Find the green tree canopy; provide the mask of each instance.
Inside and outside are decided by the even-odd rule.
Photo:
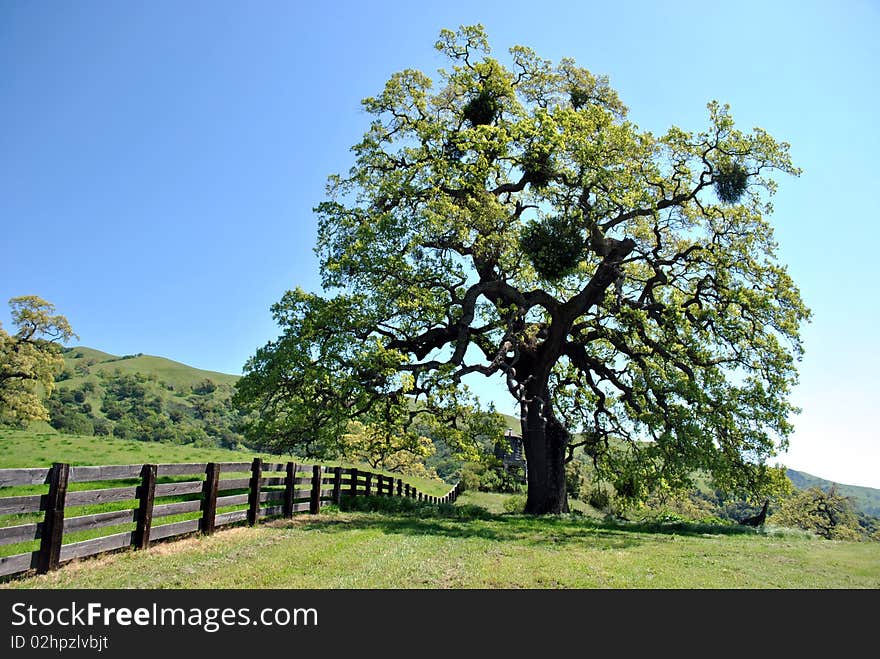
[[[43,402],[43,397],[50,395],[54,387],[54,376],[64,367],[59,344],[75,336],[67,319],[61,315],[55,315],[55,306],[36,296],[22,296],[10,299],[11,317],[17,331],[11,335],[0,327],[0,419],[18,423],[34,420],[49,420],[49,414]]]
[[[421,71],[408,69],[391,76],[381,93],[362,102],[373,121],[354,150],[355,163],[347,174],[330,176],[327,199],[317,207],[323,295],[292,290],[272,309],[283,333],[248,361],[237,401],[261,415],[259,430],[298,444],[338,435],[352,418],[407,420],[426,413],[455,429],[461,406],[473,405],[462,379],[479,375],[502,380],[520,407],[529,478],[527,512],[542,513],[566,510],[564,463],[581,447],[620,496],[637,499],[658,488],[687,486],[695,469],[710,472],[719,488],[756,492],[775,479],[766,463],[787,440],[793,408],[788,400],[802,348],[798,329],[809,314],[784,266],[778,262],[769,215],[776,173],[798,175],[787,146],[757,127],[748,133],[736,128],[728,106],[710,102],[707,129],[694,133],[675,126],[658,136],[637,127],[608,81],[566,59],[553,64],[522,45],[511,48],[507,65],[492,57],[482,25],[442,31],[436,46],[451,62],[436,84]]]

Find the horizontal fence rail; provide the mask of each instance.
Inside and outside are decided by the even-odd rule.
[[[397,496],[436,504],[453,503],[461,492],[459,483],[441,497],[426,494],[401,479],[357,469],[310,464],[264,462],[259,457],[250,462],[76,466],[56,462],[52,467],[0,469],[0,489],[25,486],[48,486],[47,493],[0,497],[0,546],[39,542],[38,549],[0,558],[0,579],[35,570],[39,575],[56,569],[72,560],[127,548],[147,549],[151,542],[176,538],[195,533],[210,535],[219,527],[246,521],[251,526],[268,517],[290,517],[298,513],[318,514],[324,505],[340,503],[342,496]],[[91,513],[75,509],[106,504],[117,506],[121,509]],[[108,528],[107,534],[75,541],[68,536],[92,532]],[[31,518],[7,525],[11,514]],[[190,516],[183,521],[167,521],[173,516]]]

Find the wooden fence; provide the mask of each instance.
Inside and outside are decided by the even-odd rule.
[[[0,495],[8,487],[48,485],[47,493],[0,497],[0,524],[10,522],[9,516],[41,519],[0,527],[0,546],[39,541],[39,549],[0,558],[0,578],[34,570],[43,574],[71,560],[125,548],[146,549],[153,542],[195,533],[212,534],[218,527],[245,521],[251,526],[268,517],[290,517],[298,513],[318,514],[323,504],[340,502],[341,496],[400,496],[433,503],[454,503],[460,491],[457,485],[441,497],[426,494],[399,479],[354,468],[329,467],[316,464],[268,463],[258,458],[249,463],[152,464],[111,466],[72,466],[60,463],[44,468],[0,469]],[[126,531],[65,543],[66,536],[125,526]],[[68,516],[70,509],[96,505],[113,510]],[[105,482],[105,486],[82,490],[76,484]],[[162,524],[161,519],[180,515],[190,519]],[[105,481],[129,481],[122,488]]]

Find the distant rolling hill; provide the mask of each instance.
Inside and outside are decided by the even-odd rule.
[[[80,346],[68,349],[64,355],[65,367],[71,374],[67,386],[75,383],[87,374],[113,373],[119,371],[124,374],[139,373],[145,375],[153,375],[159,380],[174,386],[191,388],[208,379],[218,384],[234,385],[240,376],[198,369],[166,358],[141,354],[121,356],[113,355],[94,349]]]
[[[788,469],[787,474],[792,483],[799,489],[814,487],[827,490],[834,486],[840,494],[853,499],[857,510],[871,516],[880,517],[880,489],[836,483],[804,472]]]
[[[56,378],[56,389],[46,402],[51,417],[50,424],[59,431],[82,435],[111,435],[119,438],[170,442],[230,448],[238,447],[243,440],[240,430],[241,416],[232,408],[230,399],[239,376],[199,369],[161,357],[141,354],[118,356],[83,346],[64,349],[64,368]]]

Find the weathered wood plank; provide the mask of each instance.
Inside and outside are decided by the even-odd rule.
[[[283,515],[284,511],[284,505],[278,506],[263,507],[259,509],[259,515],[261,518],[265,517],[274,516],[278,516]]]
[[[299,503],[294,503],[293,508],[294,513],[299,512],[306,512],[310,510],[311,504],[310,502],[303,502]]]
[[[174,463],[172,464],[161,464],[157,465],[157,475],[161,477],[166,476],[199,475],[204,474],[208,463]]]
[[[0,546],[35,540],[40,538],[42,527],[42,522],[37,523],[33,523],[0,528]]]
[[[65,545],[61,547],[60,558],[60,562],[66,562],[78,558],[82,558],[130,546],[134,538],[134,532],[125,532],[108,536]]]
[[[104,466],[76,466],[70,467],[70,482],[87,482],[136,478],[140,476],[143,465],[108,465]]]
[[[250,478],[242,478],[238,479],[220,479],[218,482],[218,491],[225,491],[235,489],[245,489],[249,487],[250,483]]]
[[[286,471],[286,463],[268,463],[264,462],[262,468],[262,472],[273,472]]]
[[[234,495],[223,497],[218,497],[217,502],[217,507],[220,508],[235,505],[247,504],[249,500],[249,494],[244,494]]]
[[[155,492],[156,497],[202,493],[203,481],[190,481],[175,483],[169,483],[156,485]]]
[[[68,493],[67,502],[67,506],[71,507],[75,506],[131,500],[137,499],[139,487],[135,486],[130,487],[114,488],[110,488],[72,492]]]
[[[119,525],[134,522],[136,518],[136,511],[133,509],[126,510],[116,511],[66,518],[63,526],[65,535],[66,534],[87,530],[92,530],[109,526]]]
[[[162,539],[193,532],[198,531],[201,525],[201,519],[193,519],[164,525],[154,526],[151,532],[151,541]]]
[[[0,498],[0,514],[18,514],[36,512],[44,510],[48,500],[47,495],[26,495],[24,496],[19,496]]]
[[[284,501],[284,491],[279,490],[277,491],[261,491],[259,498],[259,502],[265,502]]]
[[[24,572],[36,566],[38,552],[34,551],[0,558],[0,576],[7,576]]]
[[[182,502],[155,505],[153,511],[153,519],[161,518],[179,514],[199,511],[203,502],[200,500],[193,500]]]
[[[250,472],[252,464],[251,462],[217,462],[218,467],[222,473]]]
[[[5,487],[27,485],[38,485],[48,483],[48,477],[52,467],[42,467],[38,468],[14,468],[0,469],[0,487]]]
[[[266,477],[261,479],[261,486],[282,486],[287,484],[287,480],[286,477]]]
[[[217,514],[215,520],[215,528],[224,525],[246,520],[247,518],[247,510],[241,510],[239,511],[235,511]]]

